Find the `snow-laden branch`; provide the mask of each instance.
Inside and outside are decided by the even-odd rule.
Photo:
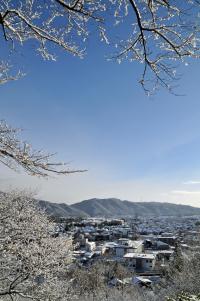
[[[46,154],[42,151],[38,151],[32,150],[31,145],[26,142],[22,142],[17,135],[20,129],[14,129],[10,127],[3,121],[0,124],[0,162],[12,169],[17,170],[21,167],[29,174],[38,176],[47,177],[54,174],[60,175],[64,175],[78,172],[82,172],[86,170],[75,170],[68,168],[66,163],[53,162],[52,158],[55,154]]]
[[[28,41],[35,43],[35,49],[41,54],[44,59],[56,59],[55,45],[59,47],[70,54],[81,57],[85,54],[85,40],[96,30],[99,34],[100,40],[104,41],[109,47],[114,46],[116,50],[111,57],[120,62],[125,59],[139,62],[143,64],[143,71],[139,81],[147,93],[151,92],[161,85],[171,91],[174,81],[180,77],[177,74],[177,64],[182,63],[187,64],[187,58],[199,58],[200,54],[200,14],[199,10],[200,6],[200,2],[196,0],[175,1],[161,0],[85,0],[51,0],[47,1],[31,0],[20,1],[8,0],[2,0],[0,3],[0,28],[3,40],[14,49]],[[0,83],[6,82],[9,77],[4,77],[0,67]]]

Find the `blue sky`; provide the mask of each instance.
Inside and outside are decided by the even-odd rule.
[[[199,62],[194,62],[182,69],[183,75],[179,85],[178,92],[187,96],[177,97],[172,95],[165,91],[161,91],[152,98],[146,97],[137,80],[143,67],[139,64],[125,62],[121,64],[106,61],[104,57],[106,53],[102,45],[90,42],[88,51],[88,55],[82,60],[61,52],[56,62],[42,61],[40,57],[34,54],[30,48],[26,47],[23,55],[19,55],[14,58],[26,73],[25,77],[18,81],[6,84],[0,87],[1,118],[13,126],[24,128],[22,137],[31,142],[34,148],[58,153],[55,159],[68,162],[72,168],[78,168],[89,169],[86,173],[46,180],[26,176],[22,173],[17,174],[1,166],[0,189],[6,189],[17,186],[35,189],[39,197],[54,201],[70,203],[92,197],[117,197],[134,201],[165,201],[188,204],[199,206],[200,192],[200,135]]]

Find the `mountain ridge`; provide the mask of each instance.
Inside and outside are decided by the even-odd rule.
[[[188,205],[177,204],[165,202],[133,202],[125,200],[121,200],[116,198],[106,198],[102,199],[98,198],[94,198],[86,200],[69,205],[62,203],[52,203],[48,201],[39,201],[39,205],[46,210],[48,214],[61,217],[112,217],[135,216],[179,216],[200,215],[200,208],[195,207]]]

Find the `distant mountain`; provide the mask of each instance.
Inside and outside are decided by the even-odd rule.
[[[71,205],[71,207],[85,212],[90,216],[109,216],[128,215],[129,213],[128,206],[125,206],[123,201],[122,201],[118,199],[110,198],[108,199],[91,199],[87,200]]]
[[[137,202],[123,201],[118,199],[112,198],[107,199],[91,199],[87,200],[71,205],[70,207],[83,211],[90,216],[108,216],[106,217],[113,216],[136,216],[134,215],[143,216],[150,216],[154,215],[159,216],[177,216],[192,215],[196,215],[200,214],[200,208],[196,208],[188,205],[179,205],[170,203],[152,202]]]
[[[46,211],[49,215],[52,215],[56,217],[65,217],[63,218],[72,217],[87,217],[88,215],[88,214],[78,209],[72,207],[64,203],[54,203],[42,200],[39,200],[38,202],[40,207]]]
[[[53,203],[45,201],[39,201],[41,207],[46,208],[47,213],[55,216],[66,217],[72,216],[76,217],[80,216],[85,217],[112,217],[135,216],[179,216],[196,215],[200,215],[200,208],[196,208],[188,205],[179,205],[170,203],[152,202],[136,202],[124,201],[115,198],[101,199],[94,198],[94,199],[85,200],[71,205]]]

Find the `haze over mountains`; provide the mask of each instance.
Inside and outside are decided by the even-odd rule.
[[[40,206],[46,209],[46,212],[52,215],[62,217],[101,217],[112,217],[135,216],[135,215],[142,216],[177,216],[196,215],[200,215],[200,208],[196,208],[188,205],[179,205],[170,203],[152,202],[137,202],[123,201],[119,199],[114,198],[102,199],[95,198],[93,199],[85,200],[71,205],[63,204],[53,203],[46,201],[39,201]]]

